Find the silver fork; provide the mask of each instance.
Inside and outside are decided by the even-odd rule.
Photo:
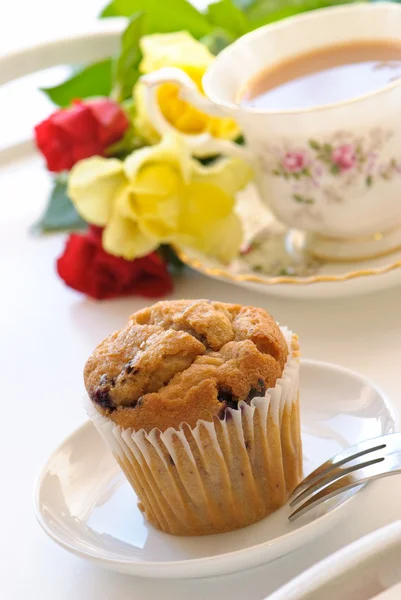
[[[290,504],[292,508],[299,507],[288,517],[291,522],[318,505],[342,492],[376,479],[401,473],[401,433],[393,433],[362,442],[340,453],[323,464],[302,481],[300,485],[294,490]]]

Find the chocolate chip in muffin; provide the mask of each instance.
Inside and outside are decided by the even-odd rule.
[[[224,403],[226,409],[227,408],[232,408],[237,409],[238,407],[238,398],[232,394],[233,393],[228,390],[219,389],[218,393],[217,398],[219,402]]]
[[[227,408],[238,409],[238,402],[249,403],[255,396],[263,396],[269,387],[273,387],[282,373],[288,354],[287,344],[281,331],[272,317],[265,311],[259,308],[202,300],[190,301],[180,300],[158,303],[132,315],[127,326],[102,342],[87,362],[85,369],[85,384],[89,394],[99,411],[124,428],[143,429],[148,432],[155,428],[164,431],[170,427],[178,428],[182,421],[194,427],[199,420],[212,421],[214,416],[220,416]]]
[[[105,409],[109,411],[115,411],[116,407],[111,399],[110,392],[110,387],[100,387],[95,390],[93,397],[93,401],[100,406]]]
[[[251,388],[251,389],[248,395],[248,401],[251,401],[253,398],[258,397],[262,397],[264,396],[266,392],[266,388],[265,383],[260,377],[258,380],[258,384],[255,388]]]
[[[125,370],[126,374],[137,373],[139,369],[138,366],[135,365],[135,359],[131,359],[125,366]]]

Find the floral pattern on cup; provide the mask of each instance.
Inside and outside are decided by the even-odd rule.
[[[333,149],[331,157],[332,165],[338,168],[342,172],[348,171],[356,166],[357,160],[356,149],[353,144],[344,144]]]
[[[307,155],[303,152],[297,151],[288,151],[284,156],[282,163],[284,170],[288,172],[297,173],[301,172],[307,169],[308,163]]]
[[[369,189],[379,180],[389,181],[401,174],[401,160],[394,157],[386,160],[381,159],[381,155],[386,142],[392,137],[392,132],[377,128],[364,137],[356,137],[347,132],[338,132],[325,141],[309,139],[304,147],[288,147],[284,143],[282,147],[263,146],[261,156],[261,162],[264,172],[286,181],[291,187],[290,191],[293,201],[298,204],[313,205],[322,194],[326,202],[344,202],[342,191],[354,186],[362,186]]]

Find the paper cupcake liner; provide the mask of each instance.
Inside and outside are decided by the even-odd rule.
[[[254,398],[250,403],[240,402],[237,409],[227,409],[224,420],[216,418],[211,422],[199,420],[193,429],[183,422],[178,429],[170,428],[163,432],[154,428],[150,433],[122,428],[100,414],[89,401],[87,408],[88,414],[101,435],[110,446],[119,464],[139,498],[139,506],[148,521],[164,532],[179,535],[200,535],[230,531],[253,523],[265,517],[285,503],[289,495],[302,478],[302,455],[299,407],[299,349],[297,337],[285,328],[281,328],[289,347],[289,355],[281,378],[277,380],[275,387],[268,390],[264,397]]]

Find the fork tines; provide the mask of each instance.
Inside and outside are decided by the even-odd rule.
[[[289,517],[290,522],[294,520],[321,503],[344,491],[363,484],[370,480],[375,479],[399,472],[401,465],[401,433],[396,433],[365,441],[358,444],[342,452],[326,462],[319,467],[307,477],[303,481],[294,491],[292,496],[291,507],[299,506]]]

